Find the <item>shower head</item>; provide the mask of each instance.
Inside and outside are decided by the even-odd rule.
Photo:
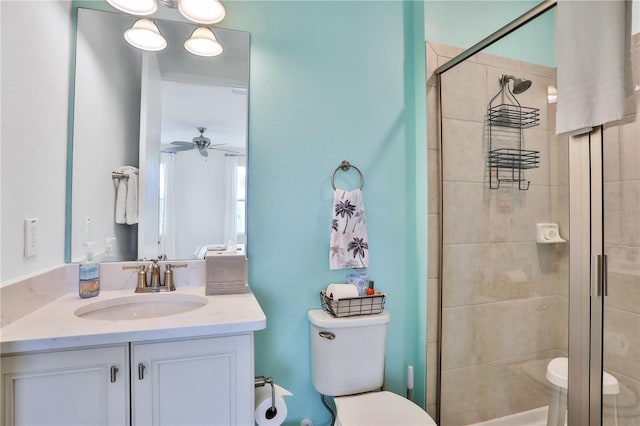
[[[510,80],[514,81],[513,90],[512,89],[513,94],[520,94],[524,92],[529,89],[532,84],[531,80],[521,78],[517,78],[513,76],[505,75],[500,76],[500,84],[503,86],[507,84]]]

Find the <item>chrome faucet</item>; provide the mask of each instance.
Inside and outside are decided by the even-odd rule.
[[[180,264],[166,264],[164,275],[164,283],[161,282],[160,275],[160,266],[158,263],[158,259],[153,259],[151,263],[145,266],[146,265],[123,266],[122,270],[133,269],[138,269],[135,293],[144,293],[168,291],[175,291],[175,287],[172,268],[188,267],[186,263]],[[149,275],[147,279],[147,274]]]

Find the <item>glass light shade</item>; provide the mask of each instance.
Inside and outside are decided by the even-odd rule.
[[[222,3],[217,0],[179,0],[178,8],[182,15],[188,19],[199,24],[205,24],[207,25],[219,22],[226,16],[226,11]]]
[[[217,56],[223,52],[223,47],[217,40],[213,32],[207,27],[198,26],[194,31],[189,39],[184,42],[184,48],[192,54],[200,56]]]
[[[115,8],[129,14],[144,16],[149,15],[153,13],[157,10],[157,5],[154,0],[107,0],[108,3]]]
[[[127,29],[124,34],[124,37],[127,42],[133,46],[140,49],[150,51],[156,51],[163,50],[167,45],[167,41],[162,35],[153,21],[145,18],[141,18],[136,21],[131,28]]]

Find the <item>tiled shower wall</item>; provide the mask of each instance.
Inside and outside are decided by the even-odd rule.
[[[547,405],[549,398],[549,387],[545,378],[546,366],[550,359],[566,353],[567,335],[568,244],[536,244],[535,225],[540,222],[559,222],[561,235],[568,233],[567,170],[557,165],[566,160],[567,141],[556,141],[553,119],[555,112],[547,102],[547,88],[555,85],[555,69],[480,53],[443,74],[442,79],[443,219],[442,270],[443,287],[442,302],[442,386],[441,425],[461,425],[477,422]],[[496,190],[489,189],[487,165],[488,140],[485,119],[489,102],[499,89],[499,78],[502,73],[533,80],[532,88],[516,98],[523,105],[540,109],[540,126],[524,130],[524,148],[540,150],[540,167],[527,172],[524,177],[532,182],[526,192],[508,184]],[[429,141],[429,199],[430,271],[437,271],[438,233],[439,146],[437,142],[437,102],[435,77],[428,75]],[[428,412],[435,414],[435,377],[437,354],[437,317],[438,273],[430,276],[428,297],[430,320],[428,325],[427,400]],[[431,72],[461,50],[427,42],[427,72]]]

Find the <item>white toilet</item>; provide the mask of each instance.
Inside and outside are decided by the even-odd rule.
[[[315,388],[322,395],[333,396],[337,412],[335,424],[341,426],[379,426],[400,425],[405,426],[436,425],[432,418],[423,410],[411,401],[393,393],[385,391],[376,392],[383,385],[387,325],[391,316],[385,311],[379,314],[336,318],[321,309],[308,311],[308,318],[311,324],[311,353],[312,381]]]

